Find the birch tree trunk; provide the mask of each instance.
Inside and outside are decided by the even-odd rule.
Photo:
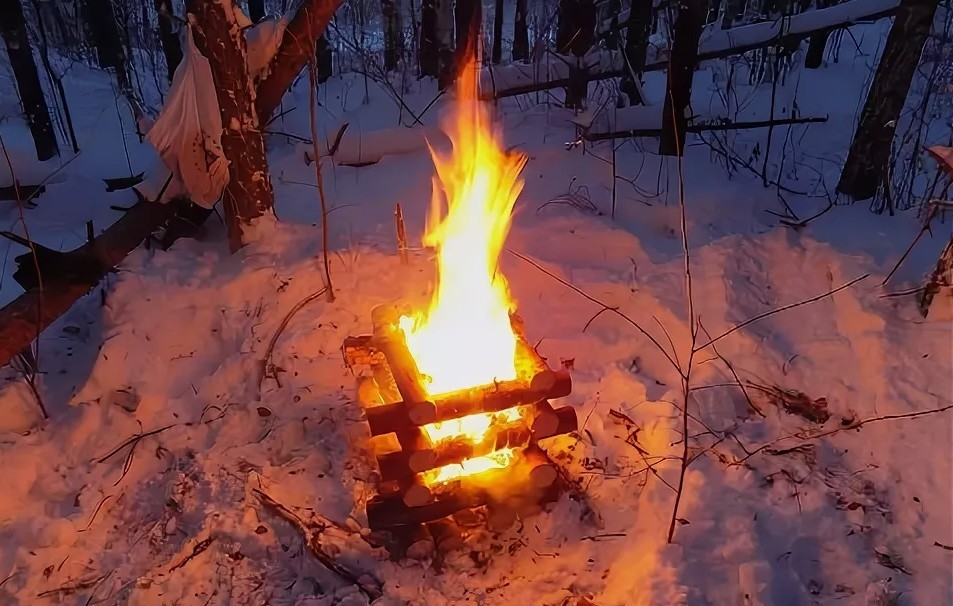
[[[248,241],[246,235],[251,222],[273,209],[273,195],[258,115],[256,111],[253,83],[247,71],[245,38],[238,24],[234,5],[229,1],[187,0],[186,7],[193,25],[193,31],[196,48],[209,60],[222,119],[222,147],[229,164],[230,177],[222,197],[230,249],[235,252]]]
[[[512,59],[515,61],[524,61],[528,59],[529,55],[529,47],[527,17],[527,0],[516,0],[515,6],[514,27],[514,36],[512,52]]]
[[[883,182],[897,121],[902,110],[926,40],[929,36],[939,0],[901,0],[873,81],[867,95],[866,102],[837,187],[838,191],[856,200],[872,199]]]
[[[687,124],[685,112],[690,103],[693,77],[697,62],[699,41],[704,23],[705,13],[704,0],[681,0],[674,30],[670,62],[667,74],[667,88],[664,101],[659,153],[668,156],[682,156],[684,152]]]
[[[20,99],[34,143],[38,160],[48,160],[58,153],[57,141],[33,56],[22,10],[19,0],[0,0],[0,25]]]

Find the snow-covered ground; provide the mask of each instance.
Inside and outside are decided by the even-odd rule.
[[[690,406],[692,454],[673,545],[665,544],[681,450],[681,379],[662,353],[623,319],[602,309],[546,272],[629,316],[685,365],[690,345],[680,231],[677,164],[660,162],[650,141],[625,144],[617,152],[614,173],[609,144],[567,146],[576,136],[568,111],[516,97],[498,106],[505,139],[528,155],[523,193],[502,265],[532,339],[551,361],[573,359],[574,395],[582,429],[546,446],[581,484],[592,510],[568,496],[502,533],[474,529],[466,548],[440,562],[392,561],[365,540],[363,502],[373,491],[374,468],[363,446],[367,433],[339,347],[345,337],[369,331],[371,307],[389,301],[425,302],[434,273],[429,252],[415,248],[407,266],[397,258],[392,211],[401,203],[412,239],[420,241],[434,169],[426,149],[390,156],[361,169],[326,163],[335,301],[315,300],[295,315],[274,347],[279,381],[257,378],[267,344],[292,306],[322,286],[319,200],[299,143],[270,135],[269,156],[281,223],[264,227],[263,239],[230,257],[215,216],[206,241],[180,240],[169,252],[136,250],[110,280],[105,299],[89,295],[40,339],[41,390],[52,419],[40,423],[32,393],[8,368],[0,393],[0,455],[5,471],[0,499],[0,604],[365,604],[368,598],[316,561],[293,529],[261,504],[256,488],[290,507],[337,522],[319,535],[326,552],[384,593],[378,604],[676,605],[948,604],[952,596],[953,412],[870,422],[858,429],[835,431],[852,421],[929,410],[953,404],[953,337],[948,321],[921,319],[911,297],[883,298],[883,293],[919,284],[949,236],[949,224],[934,226],[885,289],[879,285],[920,227],[914,214],[871,215],[864,204],[835,207],[800,231],[778,225],[785,201],[803,218],[826,206],[826,199],[770,188],[741,167],[728,179],[719,154],[692,137],[682,168],[699,342],[774,307],[818,295],[867,272],[871,276],[837,294],[745,326],[696,355]],[[35,240],[68,249],[84,241],[87,218],[100,229],[119,216],[108,205],[131,203],[131,192],[105,193],[100,179],[129,174],[109,80],[77,65],[68,82],[83,152],[54,176],[25,219]],[[830,115],[827,125],[776,129],[769,168],[791,190],[819,195],[836,183],[873,58],[885,29],[878,25],[853,28],[867,56],[843,49],[840,63],[810,72],[795,68],[777,94],[779,108],[796,98],[800,115]],[[396,127],[402,111],[378,86],[350,74],[322,85],[320,122],[329,134],[348,121],[350,134]],[[21,182],[32,183],[56,172],[57,161],[37,165],[24,126],[9,118],[0,128]],[[831,418],[822,425],[788,413],[748,381],[826,398]],[[272,130],[308,137],[307,87],[304,81],[284,103],[295,110],[273,123]],[[748,119],[767,119],[770,85],[740,88],[729,109]],[[122,104],[132,171],[156,171],[156,154],[138,142]],[[738,156],[760,169],[767,132],[749,132],[731,142]],[[17,296],[11,265],[20,250],[3,243],[2,303]],[[712,71],[696,76],[695,107],[716,105]],[[426,82],[404,100],[418,115],[436,93]],[[0,202],[2,227],[23,232],[15,206]],[[661,98],[664,74],[646,83],[650,98]],[[0,107],[9,116],[16,102],[4,87]],[[437,103],[422,120],[432,127],[445,106]],[[725,361],[747,387],[753,410]]]

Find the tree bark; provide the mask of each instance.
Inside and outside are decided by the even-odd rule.
[[[453,36],[454,20],[451,0],[435,0],[437,53],[438,61],[438,86],[439,90],[445,90],[451,86],[454,80]]]
[[[264,0],[248,0],[249,19],[256,24],[262,21],[265,17],[265,11]]]
[[[167,66],[167,79],[171,83],[176,69],[182,60],[183,56],[180,39],[174,28],[171,0],[155,0],[155,7],[159,17],[159,34],[161,43]]]
[[[596,7],[593,0],[560,0],[559,7],[559,16],[556,37],[556,45],[558,54],[571,54],[581,58],[587,53],[595,40],[595,31],[597,16]],[[582,72],[575,66],[570,66],[570,84],[565,90],[565,107],[575,109],[582,109],[585,104],[588,86],[588,75]]]
[[[272,210],[274,202],[272,189],[258,116],[255,109],[253,84],[247,70],[245,36],[238,27],[234,6],[228,3],[203,0],[187,0],[186,7],[194,23],[193,30],[196,48],[209,60],[223,124],[222,143],[224,154],[229,163],[230,178],[223,194],[223,204],[230,248],[235,253],[246,241],[244,235],[253,220]]]
[[[633,71],[636,78],[641,78],[644,71],[647,55],[648,40],[653,11],[653,0],[632,0],[626,36],[624,51],[627,61],[626,67],[623,71],[623,77],[620,84],[620,90],[628,96],[630,105],[640,105],[645,103],[632,76]]]
[[[809,39],[808,47],[805,56],[804,67],[807,69],[815,69],[820,68],[823,63],[824,54],[830,34],[834,30],[826,29],[812,34]],[[821,9],[833,6],[837,2],[834,0],[817,0],[817,4],[816,9]]]
[[[437,23],[437,11],[436,0],[421,0],[421,16],[419,40],[419,59],[420,76],[438,77],[439,61]]]
[[[58,148],[55,133],[40,81],[26,29],[24,17],[19,0],[0,0],[0,25],[20,99],[34,143],[38,159],[42,161],[50,159],[58,153]]]
[[[37,288],[31,289],[0,309],[0,366],[7,364],[11,359],[26,348],[41,332],[69,309],[73,303],[92,289],[108,270],[119,263],[155,229],[171,216],[173,207],[171,203],[161,204],[140,200],[117,221],[90,242],[71,252],[62,254],[89,260],[89,269],[99,268],[98,276],[93,280],[92,273],[84,279],[76,281],[46,281],[42,291]]]
[[[668,156],[683,156],[688,123],[684,113],[690,102],[693,76],[697,63],[699,41],[704,23],[705,7],[703,0],[682,0],[674,28],[671,56],[669,64],[666,95],[664,101],[662,121],[662,131],[658,153]]]
[[[397,69],[403,48],[402,39],[402,34],[400,14],[400,2],[397,0],[381,0],[383,26],[385,47],[384,48],[384,65],[386,71],[393,71]]]
[[[502,60],[502,44],[504,17],[504,0],[496,0],[494,6],[494,18],[493,43],[491,60],[493,64],[500,64]]]
[[[129,76],[127,70],[125,54],[119,29],[117,23],[112,0],[85,0],[86,17],[97,53],[98,64],[103,68],[114,68],[116,75],[117,83],[120,90],[125,92],[130,90]]]
[[[482,6],[480,0],[456,0],[455,9],[456,43],[454,56],[455,60],[455,69],[461,64],[465,54],[470,53],[475,57],[479,57],[480,51],[480,30],[482,19]]]
[[[512,59],[515,61],[526,61],[529,57],[529,47],[527,17],[527,0],[516,0],[515,6],[514,27],[514,36],[512,52]]]
[[[282,98],[293,82],[314,54],[316,41],[325,31],[335,11],[343,0],[309,0],[300,7],[286,28],[278,49],[270,64],[267,77],[259,83],[256,100],[259,123],[265,124],[280,104]]]
[[[930,32],[939,0],[901,0],[873,81],[867,95],[866,102],[837,187],[838,191],[856,200],[872,199],[883,182],[897,121],[902,110],[926,40]]]

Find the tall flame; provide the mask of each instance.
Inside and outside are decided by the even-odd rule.
[[[509,314],[513,306],[505,280],[496,267],[510,226],[513,208],[523,184],[519,175],[526,162],[525,156],[504,151],[479,100],[478,67],[470,53],[469,59],[458,76],[456,105],[446,129],[453,144],[453,152],[445,156],[430,148],[436,169],[430,215],[423,243],[438,250],[438,275],[437,286],[428,311],[414,318],[402,317],[400,323],[410,350],[431,394],[435,395],[516,378],[515,354],[516,340],[511,328]]]

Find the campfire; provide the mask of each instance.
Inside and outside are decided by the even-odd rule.
[[[541,439],[576,430],[577,422],[573,407],[553,408],[549,401],[570,394],[571,382],[567,369],[550,369],[528,341],[498,263],[511,222],[513,208],[523,184],[519,176],[525,162],[525,156],[503,150],[479,101],[477,67],[472,62],[465,66],[457,81],[456,107],[447,129],[454,148],[445,156],[431,149],[436,169],[431,207],[423,243],[437,251],[437,282],[429,307],[423,311],[384,306],[372,310],[373,335],[347,338],[343,350],[347,364],[369,366],[371,373],[359,380],[358,396],[367,418],[380,474],[379,494],[367,504],[368,523],[376,530],[415,525],[439,519],[459,510],[527,496],[540,499],[552,488],[559,474],[537,442]]]

